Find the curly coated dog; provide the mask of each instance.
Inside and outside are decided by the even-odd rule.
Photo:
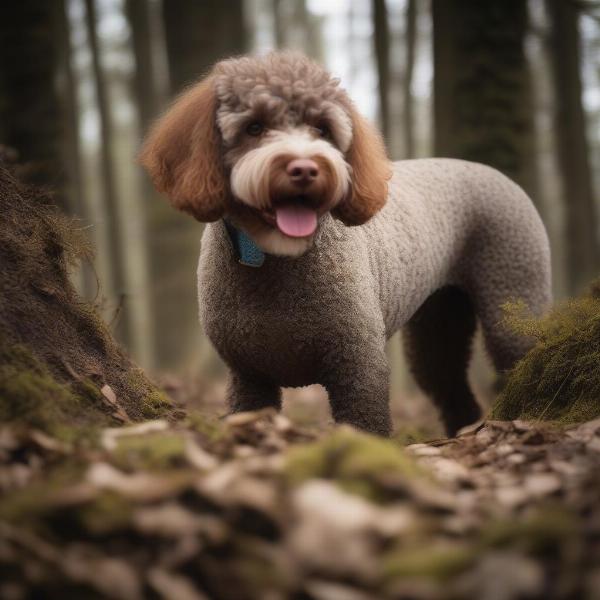
[[[449,435],[481,415],[466,376],[472,338],[479,319],[490,356],[498,372],[508,369],[527,351],[527,341],[502,328],[502,304],[511,299],[523,299],[534,313],[542,313],[551,301],[549,246],[545,229],[529,198],[516,184],[488,166],[452,159],[425,159],[389,163],[380,135],[358,113],[337,79],[304,56],[287,52],[219,61],[206,78],[182,94],[148,134],[140,158],[157,188],[168,196],[175,207],[208,224],[203,235],[198,273],[200,316],[204,329],[231,370],[228,397],[232,412],[281,406],[281,387],[320,383],[327,389],[334,419],[384,436],[391,433],[385,341],[402,327],[408,359],[418,383],[438,406]]]

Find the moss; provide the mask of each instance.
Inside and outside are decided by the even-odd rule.
[[[108,533],[131,526],[131,520],[133,509],[131,502],[124,498],[123,496],[111,491],[104,491],[88,504],[79,508],[76,513],[76,519],[81,527],[88,532],[93,534],[100,535]]]
[[[65,487],[77,483],[76,471],[72,470],[70,475],[66,476],[64,468],[60,474],[52,474],[43,481],[36,482],[9,494],[0,501],[0,520],[47,534],[52,532],[60,537],[78,536],[83,532],[99,535],[107,533],[116,529],[124,528],[131,525],[132,504],[121,495],[111,491],[103,491],[98,496],[79,506],[71,506],[55,501]]]
[[[236,558],[230,562],[230,567],[239,579],[239,583],[242,588],[250,590],[259,597],[266,597],[275,590],[283,591],[290,585],[289,574],[286,569],[282,569],[282,561],[274,559],[270,546],[259,541],[255,538],[241,535],[234,541],[233,554]],[[279,597],[280,593],[273,596]]]
[[[536,554],[545,553],[559,554],[567,541],[581,535],[581,523],[575,515],[562,506],[546,506],[537,510],[534,514],[519,520],[514,519],[493,521],[489,523],[481,530],[481,544],[483,548],[494,547],[501,547],[520,548],[526,552]]]
[[[222,423],[218,418],[208,416],[205,414],[198,411],[193,411],[188,413],[185,422],[186,426],[199,433],[203,438],[209,442],[217,442],[223,437],[225,430]]]
[[[119,468],[126,469],[162,470],[172,467],[180,466],[184,463],[185,441],[184,437],[176,433],[163,433],[149,434],[130,436],[124,436],[119,439],[117,447],[113,453],[113,461]]]
[[[480,531],[470,540],[463,544],[439,545],[427,543],[423,537],[403,540],[400,546],[389,551],[383,559],[381,576],[384,582],[392,583],[397,579],[417,577],[436,580],[442,582],[471,567],[479,557],[496,548],[504,548],[529,554],[568,558],[568,553],[573,551],[572,540],[576,543],[582,539],[582,527],[577,517],[563,506],[547,505],[537,509],[535,513],[520,519],[493,520],[484,525]]]
[[[579,298],[560,304],[541,320],[527,316],[521,303],[505,307],[507,311],[506,325],[517,333],[533,338],[536,344],[508,375],[505,386],[492,409],[491,418],[509,420],[516,419],[552,421],[565,425],[590,420],[600,416],[600,307],[599,281],[590,292]]]
[[[394,442],[346,428],[339,428],[330,435],[316,442],[290,449],[286,459],[286,472],[289,483],[296,484],[311,478],[322,478],[335,480],[346,490],[379,502],[384,499],[380,483],[391,478],[411,478],[423,474],[415,462]]]
[[[143,416],[148,419],[155,419],[166,415],[172,408],[171,402],[166,394],[159,390],[153,390],[147,394],[142,408]]]
[[[52,469],[44,475],[44,479],[31,482],[26,486],[5,494],[0,500],[0,520],[16,525],[35,526],[41,517],[54,510],[56,506],[55,499],[57,494],[66,487],[76,483],[80,480],[85,467],[77,461],[73,460]]]
[[[443,581],[467,569],[476,560],[477,552],[473,547],[454,544],[450,547],[436,547],[432,545],[424,545],[420,547],[411,546],[390,552],[384,560],[382,576],[384,580],[389,582],[397,579],[408,578],[424,578]]]
[[[88,380],[83,380],[71,385],[57,381],[46,367],[23,345],[11,345],[0,342],[0,422],[15,422],[40,429],[67,442],[90,436],[91,430],[110,423],[110,417],[95,406],[100,395],[99,390]]]
[[[172,404],[167,395],[159,389],[149,387],[147,376],[140,368],[132,368],[127,377],[127,387],[142,397],[141,414],[144,419],[154,419],[167,416],[172,408]]]
[[[418,443],[424,443],[431,440],[436,436],[425,428],[407,425],[399,427],[393,434],[393,441],[402,446]]]

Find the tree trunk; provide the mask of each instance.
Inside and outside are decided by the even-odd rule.
[[[63,124],[60,100],[56,82],[60,66],[60,3],[35,0],[21,0],[4,4],[0,21],[0,142],[17,149],[21,164],[20,173],[28,182],[53,187],[57,193],[57,201],[64,208],[68,207],[65,191],[66,179],[62,151],[62,130]]]
[[[275,42],[276,48],[281,49],[285,48],[287,44],[287,37],[286,24],[283,13],[284,3],[282,0],[272,0],[273,24],[274,28]]]
[[[186,85],[194,81],[204,74],[213,63],[222,58],[243,53],[246,49],[246,35],[243,14],[243,0],[230,0],[226,2],[219,0],[169,0],[163,3],[163,15],[172,92],[178,92]]]
[[[159,33],[157,24],[152,9],[152,3],[148,0],[126,0],[126,11],[132,35],[132,42],[136,65],[134,76],[134,94],[136,98],[139,115],[139,122],[142,130],[146,131],[149,125],[166,103],[168,94],[166,87],[162,85],[161,77],[162,75],[158,59],[159,50],[163,48],[157,48]]]
[[[62,151],[63,163],[66,167],[67,179],[65,186],[65,197],[69,214],[78,216],[86,223],[90,223],[90,216],[84,194],[81,161],[81,152],[79,122],[79,107],[77,89],[77,84],[72,63],[72,51],[70,39],[70,27],[65,0],[56,0],[56,9],[58,13],[57,42],[58,41],[61,102],[63,107],[62,116]],[[90,264],[82,263],[77,274],[76,281],[77,290],[86,298],[90,299],[94,297],[97,285],[95,276]]]
[[[97,20],[95,0],[85,0],[87,35],[92,57],[92,65],[95,87],[97,107],[100,121],[100,157],[103,192],[106,210],[106,215],[110,226],[111,242],[109,250],[113,276],[112,287],[118,299],[117,316],[121,317],[120,313],[125,297],[125,284],[123,268],[123,250],[121,226],[119,216],[117,188],[111,153],[113,146],[113,135],[112,118],[109,106],[109,101],[104,74],[101,63],[99,42],[96,28]],[[118,337],[127,344],[129,340],[129,333],[126,319],[120,318],[117,323]]]
[[[578,9],[575,3],[562,0],[547,0],[546,4],[551,22],[550,48],[551,52],[556,103],[554,125],[558,158],[564,183],[564,199],[566,206],[567,277],[570,293],[575,294],[598,273],[599,266],[596,211],[586,135],[585,115],[582,103],[582,95],[580,41],[578,29]]]
[[[390,107],[389,103],[390,87],[390,40],[387,10],[385,0],[372,0],[372,16],[374,24],[374,46],[378,79],[379,103],[379,113],[381,128],[385,139],[388,144],[390,143]]]
[[[535,200],[537,196],[530,75],[524,49],[524,40],[527,28],[527,3],[520,0],[464,0],[460,2],[433,0],[434,56],[434,97],[435,151],[438,156],[454,157],[486,163],[498,169],[522,185]]]
[[[406,158],[412,158],[416,156],[415,147],[414,107],[412,87],[415,59],[416,35],[416,19],[417,13],[416,0],[407,0],[406,13],[406,60],[404,90],[404,120],[405,154]]]
[[[153,301],[158,329],[157,362],[163,368],[180,368],[193,359],[198,361],[203,354],[207,341],[200,337],[197,313],[197,298],[195,278],[202,229],[198,223],[176,211],[163,199],[151,196],[149,211],[149,235],[153,289]],[[198,79],[220,58],[245,52],[246,38],[243,20],[243,0],[225,2],[214,0],[170,0],[162,4],[165,40],[172,93],[177,93],[186,85]]]

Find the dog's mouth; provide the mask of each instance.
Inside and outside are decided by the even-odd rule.
[[[318,225],[318,211],[313,207],[305,203],[301,197],[293,201],[285,201],[277,204],[266,210],[261,211],[261,217],[271,226],[278,229],[281,233],[289,237],[298,238],[303,238],[308,237],[314,234]]]

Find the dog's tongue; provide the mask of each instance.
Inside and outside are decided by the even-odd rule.
[[[305,237],[313,234],[317,226],[317,215],[315,210],[301,205],[284,205],[276,208],[276,222],[279,229],[282,233],[291,237]]]

